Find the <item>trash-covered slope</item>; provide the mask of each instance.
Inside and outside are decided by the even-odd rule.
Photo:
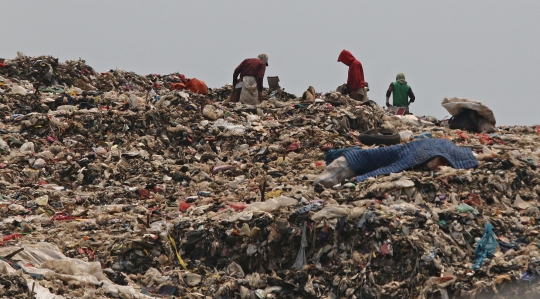
[[[180,81],[180,74],[142,76],[119,69],[98,74],[82,60],[61,62],[49,57],[20,56],[0,62],[0,111],[3,117],[0,126],[0,208],[3,239],[0,251],[0,296],[17,299],[33,291],[40,298],[135,298],[173,296],[180,298],[462,298],[489,296],[535,298],[538,294],[538,196],[538,131],[532,127],[500,127],[498,134],[474,134],[448,129],[437,119],[391,116],[371,101],[362,105],[336,93],[317,94],[311,103],[281,91],[264,90],[268,100],[258,107],[239,104],[220,105],[230,95],[230,86],[210,90],[207,96],[184,90],[170,90],[171,84]],[[311,183],[324,169],[326,151],[355,146],[367,148],[358,141],[358,134],[377,125],[399,130],[404,143],[421,138],[446,138],[461,146],[472,146],[479,160],[479,168],[464,170],[442,167],[436,172],[422,166],[395,174],[369,179],[360,183],[348,182],[327,189]],[[475,256],[480,256],[486,256],[481,265]],[[24,251],[9,256],[21,247]]]

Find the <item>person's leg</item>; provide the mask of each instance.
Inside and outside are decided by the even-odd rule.
[[[363,89],[360,89],[356,91],[352,91],[349,96],[354,100],[359,101],[363,101],[364,97],[364,93]]]
[[[232,100],[232,102],[239,102],[240,98],[240,96],[242,88],[235,88],[234,93]]]
[[[241,88],[234,88],[229,98],[224,101],[223,104],[226,104],[230,102],[238,102],[240,98],[240,96]]]
[[[359,101],[363,102],[364,100],[364,94],[365,96],[364,88],[362,88],[357,91],[358,97],[358,101]]]

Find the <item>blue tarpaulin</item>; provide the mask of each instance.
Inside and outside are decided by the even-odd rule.
[[[462,169],[472,168],[478,166],[478,162],[470,148],[465,148],[459,147],[450,141],[445,139],[423,139],[413,142],[380,148],[366,149],[350,149],[342,152],[353,170],[357,174],[356,181],[363,181],[370,177],[399,172],[427,162],[438,156],[443,157],[453,168]],[[332,157],[335,159],[340,156]]]

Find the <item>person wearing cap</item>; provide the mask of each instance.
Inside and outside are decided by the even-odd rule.
[[[363,69],[362,65],[348,50],[343,50],[340,54],[338,58],[338,62],[341,62],[349,67],[347,82],[347,89],[348,93],[351,98],[359,101],[363,101],[365,93],[364,91],[365,85]]]
[[[405,79],[405,75],[403,73],[399,73],[396,77],[396,81],[391,83],[387,91],[386,96],[386,103],[387,107],[391,106],[389,102],[390,95],[393,94],[393,101],[392,105],[398,107],[407,107],[406,113],[408,113],[408,108],[410,104],[415,101],[415,96],[411,87],[407,83]]]
[[[268,56],[265,54],[261,54],[256,58],[250,58],[246,59],[234,70],[233,77],[233,85],[234,87],[232,95],[223,103],[236,102],[241,101],[247,104],[257,104],[263,102],[262,90],[263,92],[263,81],[266,68],[268,65]]]

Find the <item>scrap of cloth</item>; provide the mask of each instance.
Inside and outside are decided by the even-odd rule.
[[[466,169],[478,166],[478,161],[472,152],[472,149],[459,147],[450,141],[445,139],[423,139],[418,141],[381,148],[353,150],[344,152],[343,154],[356,174],[356,181],[360,182],[365,180],[370,177],[375,177],[379,175],[387,175],[391,173],[396,173],[425,163],[438,156],[445,158],[452,167],[458,169]]]

